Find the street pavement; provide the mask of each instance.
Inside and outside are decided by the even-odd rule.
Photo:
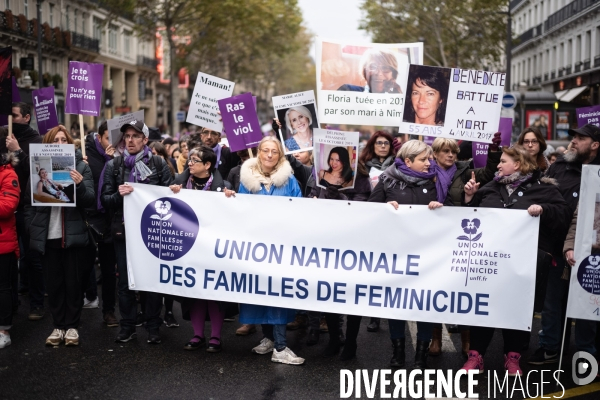
[[[225,322],[222,337],[224,351],[214,354],[203,350],[185,351],[182,346],[194,335],[190,323],[181,319],[179,303],[175,302],[174,313],[180,324],[178,328],[161,327],[162,345],[151,345],[146,343],[147,333],[143,327],[138,327],[138,339],[125,344],[113,342],[119,328],[108,328],[102,322],[101,309],[83,309],[80,330],[81,344],[76,347],[46,347],[45,340],[53,329],[51,316],[47,312],[43,319],[35,322],[27,320],[28,296],[21,296],[22,305],[15,316],[11,333],[12,345],[0,351],[0,399],[317,399],[335,399],[340,397],[340,370],[375,369],[386,369],[392,352],[387,321],[383,321],[379,333],[369,333],[366,329],[368,318],[363,319],[358,341],[357,359],[345,362],[320,357],[328,339],[328,334],[322,334],[318,346],[306,346],[307,330],[288,331],[288,346],[307,361],[304,366],[292,366],[272,363],[269,355],[256,355],[250,351],[262,337],[260,331],[247,337],[239,337],[234,334],[239,322]],[[429,368],[456,371],[465,362],[460,353],[460,334],[448,334],[444,328],[443,351],[442,356],[429,358]],[[504,375],[501,332],[497,332],[485,358],[486,373],[478,378],[478,398],[488,398],[487,369]],[[516,390],[512,398],[534,397],[539,394],[540,373],[534,371],[530,376],[529,394]],[[567,391],[567,395],[578,395],[577,399],[600,399],[600,387],[595,383],[578,391]],[[416,325],[410,322],[407,326],[412,340],[407,340],[407,367],[412,367],[416,337]],[[561,380],[566,389],[572,389],[570,358],[575,350],[571,342]],[[540,328],[540,320],[534,317],[530,348],[524,355],[524,359],[537,348],[537,332]],[[548,383],[544,386],[544,396],[562,391],[554,384]],[[506,387],[504,393],[490,392],[491,398],[507,398]],[[527,362],[521,362],[526,377],[530,370]],[[210,323],[206,323],[206,336],[210,337]],[[544,381],[551,381],[551,372],[544,375]],[[461,388],[466,390],[466,379],[462,379]],[[511,389],[516,383],[513,377],[509,381]],[[374,397],[380,398],[379,387]],[[363,387],[361,398],[366,398]]]

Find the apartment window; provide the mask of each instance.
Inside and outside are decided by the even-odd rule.
[[[78,24],[78,12],[76,9],[74,12],[74,16],[73,20],[74,24],[74,32],[77,32]]]
[[[50,27],[54,27],[54,6],[53,4],[49,4],[49,21]]]
[[[108,45],[109,51],[116,52],[117,52],[117,31],[118,27],[114,25],[110,24],[109,27],[109,31],[108,35],[109,35],[108,41]]]
[[[66,14],[65,12],[66,18],[66,26],[67,30],[70,30],[70,17],[69,15],[70,11],[70,7],[68,6],[66,6]]]
[[[591,56],[591,30],[586,32],[585,39],[584,58],[584,60],[589,60]]]
[[[5,9],[10,9],[10,0],[5,0]]]
[[[25,17],[29,17],[28,13],[29,7],[29,0],[23,0],[24,8],[24,13]]]
[[[562,43],[560,44],[559,55],[559,60],[563,61],[561,66],[563,67],[566,65],[566,61],[564,55],[565,57],[565,48],[564,43]]]
[[[132,33],[129,31],[123,31],[123,39],[124,47],[123,47],[125,56],[130,54],[131,46],[131,37]]]
[[[567,52],[565,61],[565,65],[568,66],[572,64],[573,60],[573,50],[572,52],[573,42],[571,38],[567,43],[567,47],[566,52]]]
[[[57,62],[56,60],[52,60],[51,63],[51,72],[52,74],[56,74],[58,73],[58,69]]]

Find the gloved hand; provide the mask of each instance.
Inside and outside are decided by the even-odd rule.
[[[487,151],[495,152],[499,151],[499,147],[501,142],[501,132],[496,132],[492,140],[492,145],[491,143]]]
[[[398,137],[397,137],[393,139],[392,145],[394,149],[394,156],[396,156],[398,152],[401,148],[403,144]]]
[[[273,131],[278,132],[281,127],[281,124],[277,118],[274,118],[272,122],[272,127]]]
[[[324,198],[327,199],[343,199],[342,195],[339,191],[337,187],[331,186],[329,186],[325,189],[324,194]]]

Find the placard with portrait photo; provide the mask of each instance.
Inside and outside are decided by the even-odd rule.
[[[319,115],[321,123],[360,125],[396,126],[401,123],[406,87],[406,80],[409,64],[423,64],[423,43],[391,44],[359,44],[322,39],[316,37],[316,65],[317,93],[320,111]]]
[[[325,188],[332,186],[340,190],[344,190],[354,188],[355,183],[358,159],[359,132],[351,132],[323,129],[315,129],[314,134],[314,151],[313,149],[315,171],[317,172],[316,181],[318,187]]]
[[[306,151],[311,151],[313,148],[313,135],[314,129],[319,128],[318,114],[313,90],[308,91],[273,97],[272,99],[275,115],[281,125],[279,132],[280,139],[284,146],[285,154],[289,154]]]
[[[30,179],[32,206],[49,206],[72,207],[76,207],[76,196],[75,183],[69,173],[76,168],[75,159],[75,149],[73,144],[30,144]]]

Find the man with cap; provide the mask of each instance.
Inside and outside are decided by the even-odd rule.
[[[548,279],[544,304],[542,314],[542,330],[539,337],[539,348],[528,360],[529,364],[537,365],[557,363],[559,355],[569,283],[570,268],[574,263],[572,249],[566,249],[563,254],[563,248],[567,232],[556,232],[553,255],[554,261],[548,272]],[[600,165],[599,149],[600,145],[600,128],[590,123],[578,129],[572,129],[567,132],[572,137],[570,149],[553,163],[546,172],[547,177],[556,179],[560,191],[569,206],[572,217],[577,209],[579,198],[582,168],[584,164]],[[576,343],[578,350],[586,351],[591,354],[595,354],[595,322],[579,320],[577,324],[576,333]],[[593,331],[587,330],[589,324],[594,324]]]
[[[107,163],[105,170],[101,198],[102,206],[110,212],[112,216],[111,231],[116,255],[119,278],[118,286],[119,306],[121,316],[120,331],[115,340],[117,342],[128,342],[136,337],[136,325],[137,305],[134,291],[129,289],[128,281],[125,238],[123,219],[123,197],[130,194],[135,189],[128,183],[132,182],[162,186],[169,186],[172,179],[169,169],[165,161],[160,156],[153,156],[148,144],[149,128],[141,121],[134,120],[121,127],[125,149],[124,154],[115,158]],[[157,344],[161,342],[159,328],[162,323],[160,316],[162,305],[162,294],[147,292],[145,305],[146,327],[148,334],[148,343]]]

